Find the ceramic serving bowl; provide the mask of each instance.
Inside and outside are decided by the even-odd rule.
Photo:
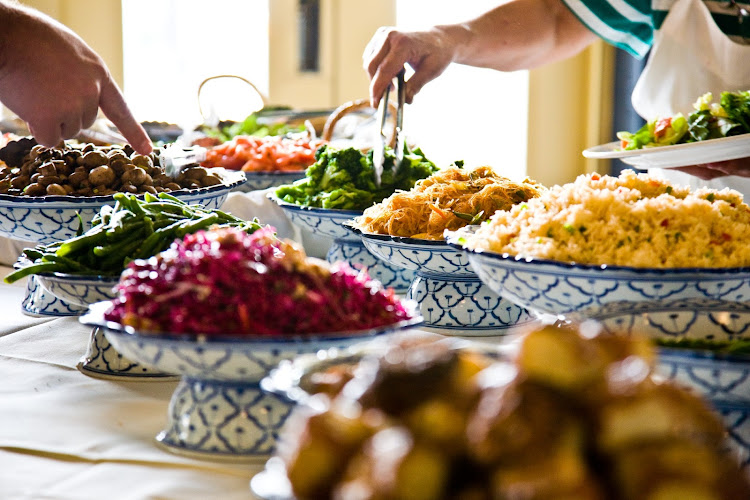
[[[102,329],[113,346],[120,352],[146,366],[169,373],[178,373],[182,378],[170,401],[166,428],[156,437],[158,443],[173,453],[201,458],[235,460],[265,460],[273,452],[278,433],[292,409],[292,403],[280,396],[262,390],[259,383],[281,360],[290,359],[298,355],[337,347],[342,348],[380,335],[413,327],[421,323],[420,317],[374,329],[354,332],[340,332],[288,337],[208,337],[204,335],[186,335],[141,332],[104,319],[104,313],[111,305],[106,301],[91,305],[88,313],[80,318],[82,323]]]
[[[657,301],[703,299],[731,302],[744,302],[750,300],[750,268],[682,268],[674,269],[587,265],[530,258],[522,258],[491,252],[464,248],[459,241],[460,236],[455,233],[448,240],[452,247],[465,253],[472,267],[483,282],[493,290],[507,299],[540,315],[564,316],[584,309],[592,316],[610,303],[642,303],[645,308]]]
[[[68,196],[51,196],[29,197],[0,194],[0,235],[15,239],[43,244],[68,239],[75,236],[79,226],[79,216],[84,225],[83,231],[88,229],[91,221],[104,205],[114,205],[115,201],[113,195],[84,197]],[[232,189],[245,183],[246,178],[244,172],[226,171],[223,174],[225,181],[221,184],[197,189],[172,191],[168,193],[186,202],[200,204],[210,208],[220,208],[228,194]]]
[[[244,172],[247,179],[246,182],[236,187],[234,191],[247,192],[266,189],[292,183],[295,181],[305,177],[305,170],[297,171],[280,171],[258,172]]]
[[[89,229],[91,220],[100,212],[102,206],[115,204],[113,196],[76,197],[64,196],[24,197],[0,194],[0,235],[15,239],[42,244],[47,244],[75,237],[80,224],[78,216],[84,225],[83,230]],[[44,288],[38,284],[36,275],[31,275],[27,281],[27,289],[22,305],[23,311],[31,315],[42,316],[78,315],[84,311],[79,304],[69,303],[57,297],[51,297],[43,293]],[[224,175],[225,180],[223,184],[198,189],[173,191],[169,193],[189,204],[200,204],[209,208],[220,208],[233,188],[245,182],[244,172],[227,171]]]
[[[700,341],[727,342],[743,339],[750,339],[750,303],[700,298],[696,299],[657,300],[650,303],[612,302],[593,311],[584,310],[568,316],[575,322],[590,318],[599,322],[604,331],[617,335],[645,335],[658,341],[675,341],[679,342]],[[734,354],[698,348],[660,347],[658,371],[663,375],[691,388],[710,402],[722,416],[734,449],[746,467],[750,466],[750,354]]]
[[[34,275],[34,284],[40,289],[34,293],[51,304],[46,311],[47,316],[78,316],[87,311],[89,304],[112,299],[116,296],[115,287],[119,280],[119,276],[104,276],[78,275],[59,273],[43,273]],[[142,365],[118,352],[109,342],[100,328],[94,328],[90,335],[86,351],[76,367],[83,373],[97,378],[116,379],[121,378],[158,379],[172,378],[175,376]],[[21,258],[21,266],[30,262]]]
[[[343,261],[347,262],[355,268],[366,268],[371,277],[381,282],[384,286],[392,288],[398,293],[402,294],[407,292],[414,277],[414,272],[380,259],[368,251],[360,237],[349,230],[342,224],[363,213],[359,211],[328,209],[302,206],[286,202],[277,197],[274,193],[268,193],[268,198],[281,207],[288,218],[298,227],[309,230],[315,234],[331,238],[333,242],[327,253],[326,259],[330,262]]]
[[[352,225],[353,220],[343,225],[359,237],[367,249],[381,260],[414,272],[415,276],[406,293],[406,297],[418,303],[421,315],[425,318],[424,328],[441,334],[467,336],[493,336],[507,334],[512,328],[535,320],[526,310],[503,298],[483,283],[471,268],[465,253],[450,246],[443,241],[409,238],[363,232]]]

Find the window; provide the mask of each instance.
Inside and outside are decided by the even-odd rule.
[[[126,98],[138,120],[168,121],[190,128],[203,122],[198,105],[198,88],[202,81],[211,76],[226,74],[238,75],[249,80],[266,96],[268,89],[268,0],[214,0],[207,2],[200,0],[124,0],[122,4],[123,14],[124,89]],[[249,114],[250,98],[256,94],[238,80],[221,82],[225,91],[211,92],[211,104],[222,119],[242,119]]]
[[[504,73],[489,69],[475,68],[453,64],[439,78],[427,84],[417,96],[404,118],[407,135],[423,148],[428,157],[441,166],[457,160],[464,160],[467,166],[491,165],[502,175],[516,179],[525,177],[528,112],[528,71]],[[475,0],[471,2],[456,2],[452,0],[400,0],[397,4],[397,26],[406,29],[422,29],[436,24],[451,23],[471,18],[498,4],[497,0]]]

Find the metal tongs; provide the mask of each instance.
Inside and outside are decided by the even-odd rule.
[[[373,147],[373,163],[376,185],[380,186],[385,158],[385,150],[387,141],[384,129],[388,112],[388,105],[390,90],[390,84],[386,89],[380,104],[379,113],[379,132],[375,140]],[[405,72],[403,68],[397,75],[397,94],[398,102],[396,114],[396,123],[395,134],[396,138],[394,151],[395,155],[394,172],[398,170],[403,159],[404,151],[403,116],[403,110],[405,102]]]

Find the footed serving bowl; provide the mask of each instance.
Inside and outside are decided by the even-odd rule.
[[[291,411],[293,403],[278,395],[264,391],[260,385],[261,380],[281,361],[303,354],[336,347],[343,348],[387,333],[411,328],[422,322],[418,318],[364,331],[323,333],[285,337],[234,336],[214,337],[195,335],[141,332],[104,319],[104,313],[111,304],[105,301],[90,305],[88,313],[81,317],[82,323],[102,329],[112,345],[126,356],[154,369],[181,375],[181,380],[170,401],[167,426],[156,438],[159,444],[174,453],[201,458],[235,460],[265,460],[274,450],[278,433]]]
[[[449,240],[450,245],[466,254],[472,267],[483,282],[496,292],[511,301],[540,315],[562,316],[585,310],[590,315],[596,315],[610,303],[641,304],[648,310],[649,305],[664,301],[703,299],[738,303],[750,301],[750,268],[682,268],[674,269],[587,265],[530,258],[519,258],[505,254],[463,248],[454,232]]]
[[[88,230],[91,221],[104,205],[114,205],[115,201],[113,195],[84,197],[68,196],[51,196],[29,197],[0,194],[0,235],[15,239],[43,244],[68,239],[75,236],[79,226],[79,214],[84,226],[83,231]],[[209,208],[219,208],[223,203],[232,189],[245,183],[246,178],[244,172],[226,171],[224,175],[224,183],[198,189],[173,191],[169,193],[185,202],[201,204]]]
[[[371,253],[365,246],[360,238],[342,224],[363,213],[358,211],[328,209],[302,206],[283,201],[272,193],[268,193],[268,198],[280,206],[288,218],[296,225],[317,234],[331,238],[333,242],[327,253],[326,259],[330,262],[343,261],[347,262],[355,268],[365,267],[371,277],[381,282],[384,286],[392,288],[398,293],[402,294],[407,292],[415,275],[413,271],[380,259]]]
[[[0,194],[0,234],[7,237],[42,244],[47,244],[71,238],[75,236],[79,227],[79,216],[84,225],[83,230],[89,229],[91,221],[104,205],[115,205],[113,195],[88,197],[60,196],[26,197]],[[35,274],[27,279],[27,290],[22,305],[23,311],[29,314],[43,316],[78,315],[85,311],[79,304],[69,303],[58,297],[50,297],[43,293],[44,288],[39,285]],[[220,208],[233,188],[245,182],[245,173],[228,171],[224,175],[225,180],[223,184],[191,190],[182,190],[170,192],[170,194],[188,203],[200,204],[209,208]]]
[[[120,277],[108,276],[93,276],[58,273],[35,274],[34,284],[42,289],[39,293],[43,300],[51,301],[62,309],[57,315],[48,310],[46,315],[69,316],[78,316],[87,311],[89,304],[112,299],[116,296],[114,289]],[[86,351],[76,367],[83,373],[94,377],[113,379],[121,378],[156,379],[173,378],[174,376],[143,365],[124,356],[111,345],[100,328],[93,328]]]
[[[421,314],[425,319],[424,328],[443,334],[467,336],[480,336],[503,335],[513,327],[529,322],[534,319],[525,309],[503,298],[482,282],[470,266],[465,254],[442,241],[400,237],[363,232],[346,223],[347,228],[359,235],[366,248],[383,261],[412,271],[416,274],[405,296],[417,302]]]
[[[247,179],[245,183],[241,184],[235,188],[235,191],[247,192],[266,189],[292,183],[295,181],[305,177],[305,170],[297,171],[280,171],[258,172],[244,172]]]

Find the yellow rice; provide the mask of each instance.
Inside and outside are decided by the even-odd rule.
[[[579,176],[575,182],[550,188],[538,197],[514,206],[509,211],[498,211],[467,240],[468,247],[513,255],[587,264],[601,264],[651,268],[718,267],[733,267],[750,266],[750,207],[744,203],[739,192],[726,188],[720,191],[703,188],[691,192],[689,188],[674,186],[665,180],[627,170],[618,177],[591,174]]]

